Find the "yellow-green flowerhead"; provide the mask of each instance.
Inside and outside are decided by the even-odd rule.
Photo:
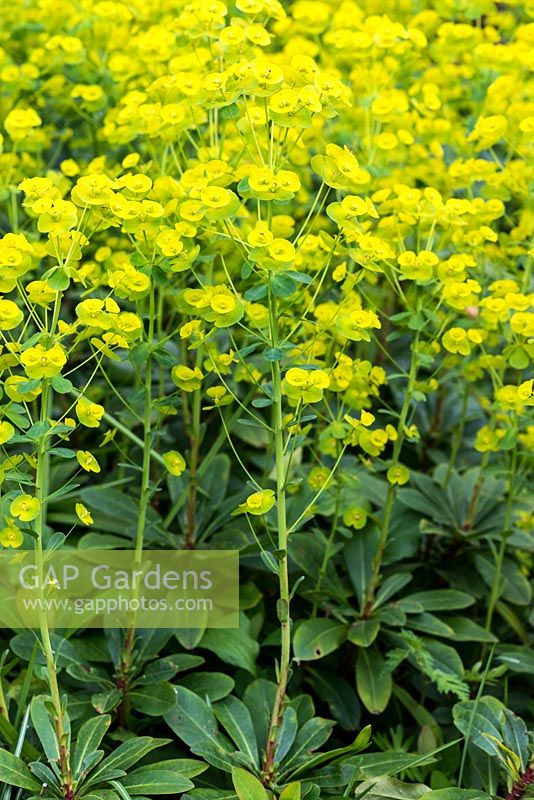
[[[319,466],[311,469],[307,479],[308,485],[316,492],[323,488],[327,482],[331,477],[331,471],[326,467]]]
[[[1,445],[9,441],[13,436],[15,432],[13,425],[5,420],[0,423],[0,445]]]
[[[42,390],[40,386],[38,386],[28,391],[23,391],[20,386],[28,383],[27,377],[20,375],[12,375],[7,377],[4,384],[4,388],[7,396],[11,399],[18,402],[25,401],[29,401],[33,400],[41,394]]]
[[[23,318],[23,313],[13,301],[4,299],[0,299],[0,330],[8,331],[18,326]]]
[[[172,450],[163,454],[162,458],[168,471],[171,475],[179,477],[186,470],[186,463],[184,458],[179,452]]]
[[[78,450],[76,454],[77,459],[80,466],[86,471],[90,472],[99,473],[101,470],[100,466],[97,461],[93,454],[87,451]]]
[[[406,484],[409,480],[410,476],[410,471],[405,466],[401,464],[397,464],[389,468],[387,472],[387,478],[390,484],[395,485],[402,485]]]
[[[381,323],[375,311],[360,309],[347,314],[340,313],[336,321],[336,326],[339,333],[343,336],[353,341],[371,341],[371,334],[368,332],[373,329],[381,329]]]
[[[12,501],[10,507],[11,514],[24,522],[35,520],[39,514],[41,505],[39,499],[28,494],[21,494]]]
[[[248,496],[245,502],[238,507],[236,513],[246,513],[258,516],[265,514],[272,509],[276,502],[274,490],[261,490]]]
[[[59,374],[66,363],[67,359],[66,355],[61,345],[57,343],[50,348],[46,348],[40,344],[23,351],[20,357],[21,362],[27,375],[33,379],[38,379],[52,377]]]
[[[15,108],[9,112],[4,121],[4,127],[10,137],[13,141],[20,141],[24,140],[32,129],[41,125],[42,121],[38,114],[32,109]]]
[[[200,388],[204,376],[201,370],[197,367],[192,369],[184,365],[178,365],[172,368],[171,375],[173,381],[182,391],[192,392]]]
[[[88,509],[81,503],[75,503],[75,509],[76,513],[79,519],[84,525],[88,526],[92,525],[94,521],[92,516]]]
[[[19,548],[24,541],[22,533],[16,525],[13,519],[7,519],[7,523],[5,527],[0,530],[0,544],[6,548]]]
[[[80,423],[86,427],[95,428],[99,426],[105,412],[104,407],[99,404],[90,401],[83,397],[78,400],[75,408],[76,414]]]
[[[315,403],[320,401],[323,397],[323,391],[329,387],[330,383],[330,379],[327,373],[319,369],[307,370],[296,367],[288,369],[284,379],[283,386],[284,393],[293,400],[305,403]]]
[[[433,268],[438,264],[439,260],[437,256],[432,252],[423,250],[418,253],[411,251],[406,251],[400,254],[398,258],[402,279],[407,279],[425,282],[432,278],[433,272]]]
[[[476,435],[474,447],[477,451],[482,453],[487,452],[498,452],[500,440],[505,435],[505,431],[500,429],[494,430],[489,426],[485,425],[479,429]]]
[[[442,338],[442,344],[447,351],[453,354],[458,354],[466,356],[470,354],[471,349],[467,333],[465,329],[458,327],[453,327],[444,334]]]
[[[357,530],[363,529],[367,522],[367,512],[363,507],[351,506],[344,512],[343,519],[344,523],[347,527],[351,527]]]
[[[534,381],[531,379],[517,386],[510,384],[504,385],[495,392],[495,401],[505,410],[514,410],[520,412],[524,407],[533,405],[534,401],[532,397]]]
[[[115,184],[107,175],[96,173],[79,178],[76,185],[73,190],[71,195],[74,202],[81,206],[97,206],[109,203],[113,196],[112,188]]]

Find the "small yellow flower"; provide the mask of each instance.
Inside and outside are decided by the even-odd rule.
[[[186,463],[184,458],[179,452],[172,450],[163,454],[162,458],[169,473],[174,476],[178,476],[182,475],[186,468]]]
[[[213,186],[208,186],[201,192],[201,199],[202,203],[210,208],[223,208],[231,202],[233,195],[230,191],[221,187]]]
[[[455,309],[463,311],[469,307],[476,306],[478,302],[478,295],[481,291],[481,286],[477,281],[470,279],[464,282],[455,281],[443,287],[443,298],[448,305]]]
[[[269,245],[273,240],[273,234],[269,229],[267,223],[263,222],[258,222],[253,230],[248,234],[247,239],[248,243],[255,247],[263,247]]]
[[[262,490],[249,495],[244,503],[240,505],[236,511],[236,513],[248,513],[257,516],[265,514],[272,509],[276,502],[274,490]]]
[[[326,484],[331,475],[331,471],[325,467],[313,467],[307,477],[307,482],[312,489],[317,492]]]
[[[453,327],[444,334],[442,338],[442,343],[445,349],[452,354],[469,355],[471,351],[470,342],[467,331],[465,329],[458,327]]]
[[[32,128],[38,127],[43,123],[38,114],[32,109],[14,109],[9,112],[4,121],[4,126],[10,137],[14,141],[21,141],[25,139]]]
[[[401,269],[401,278],[414,280],[425,281],[429,280],[433,274],[433,267],[439,263],[438,257],[430,251],[423,250],[417,253],[411,251],[407,251],[400,254],[398,258],[398,262]]]
[[[104,407],[99,404],[91,402],[85,398],[81,397],[78,401],[75,408],[76,414],[80,423],[86,427],[95,428],[99,426],[105,412]]]
[[[76,204],[82,206],[96,206],[108,204],[113,197],[113,191],[114,183],[109,177],[103,174],[95,173],[79,178],[71,193],[71,197]]]
[[[402,485],[406,484],[409,480],[410,476],[410,472],[404,465],[398,464],[389,468],[387,472],[387,478],[390,484],[395,485]]]
[[[179,255],[184,247],[181,237],[178,231],[174,229],[163,229],[156,238],[156,243],[162,254],[167,257],[171,257]]]
[[[41,504],[38,498],[27,494],[21,494],[12,501],[10,507],[11,514],[24,522],[32,521],[39,515]]]
[[[236,306],[236,301],[232,296],[218,293],[213,296],[210,301],[210,307],[219,314],[225,314],[234,310]]]
[[[143,195],[150,191],[152,187],[152,180],[146,175],[142,173],[138,173],[136,174],[128,174],[124,175],[117,180],[117,185],[122,188],[126,188],[131,193],[135,195]]]
[[[80,170],[79,165],[72,159],[64,159],[60,164],[60,169],[63,174],[69,177],[74,177],[79,174]]]
[[[354,341],[371,341],[371,337],[368,331],[375,328],[380,329],[381,323],[375,311],[360,309],[347,314],[340,314],[336,321],[337,328],[340,334]]]
[[[40,344],[23,351],[20,357],[21,362],[27,375],[31,378],[38,379],[52,377],[59,374],[62,368],[67,362],[67,357],[61,345],[57,343],[50,348],[46,348]]]
[[[361,507],[349,507],[345,512],[343,516],[343,521],[346,526],[359,530],[364,528],[367,522],[367,511]]]
[[[104,300],[89,298],[76,305],[75,312],[80,323],[89,327],[107,329],[111,327],[113,323],[112,319],[105,309],[105,304]]]
[[[94,521],[92,516],[88,509],[81,503],[75,503],[75,510],[77,515],[80,520],[84,525],[88,526],[93,525]]]
[[[174,383],[181,389],[188,392],[194,391],[200,388],[204,376],[200,368],[196,367],[192,369],[184,365],[177,365],[171,369],[171,376]]]
[[[13,301],[4,299],[0,299],[0,330],[11,330],[19,325],[23,318],[23,313]]]
[[[497,452],[499,449],[499,442],[504,434],[504,430],[493,430],[488,426],[484,426],[479,429],[476,435],[474,447],[477,451],[482,453],[487,452]]]
[[[276,261],[285,264],[289,264],[295,259],[296,253],[294,245],[290,242],[281,238],[275,238],[268,246],[268,254]]]
[[[33,281],[27,284],[26,289],[29,301],[32,303],[45,307],[49,304],[54,301],[57,293],[52,289],[46,281],[40,280],[36,281]]]
[[[21,532],[12,519],[8,519],[7,524],[0,532],[0,544],[6,548],[17,548],[21,546],[24,540]]]
[[[0,424],[0,445],[2,445],[9,441],[13,436],[15,432],[13,425],[6,421],[2,421]]]
[[[204,410],[209,410],[213,408],[229,405],[233,402],[233,397],[224,386],[212,386],[207,389],[206,394],[212,403],[213,405],[204,407]]]
[[[376,218],[378,216],[372,202],[356,195],[347,195],[341,202],[341,208],[344,218],[347,219],[368,214]]]
[[[97,461],[93,454],[88,451],[77,450],[76,455],[78,462],[82,468],[86,471],[90,472],[99,473],[101,470],[100,466]]]
[[[388,423],[385,427],[385,431],[390,441],[396,441],[398,438],[398,434],[396,429],[393,425],[389,424]]]
[[[495,400],[506,410],[512,410],[521,411],[524,406],[533,404],[531,398],[534,381],[532,379],[517,386],[509,384],[498,389],[495,393]]]
[[[319,402],[323,396],[323,391],[329,387],[330,383],[330,379],[327,373],[320,369],[309,370],[296,367],[288,369],[284,379],[283,386],[284,393],[293,400],[299,400],[305,403],[312,403]]]
[[[130,153],[123,159],[121,164],[123,168],[127,169],[135,167],[139,163],[140,159],[140,155],[137,153]]]
[[[236,5],[237,9],[238,9],[244,13],[255,15],[259,13],[263,10],[265,4],[264,0],[237,0]]]
[[[299,95],[294,89],[282,89],[271,96],[269,103],[269,109],[276,114],[286,114],[290,115],[294,114],[297,110],[299,102]]]

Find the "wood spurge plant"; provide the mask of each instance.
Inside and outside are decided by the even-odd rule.
[[[147,800],[163,795],[190,800],[519,800],[534,797],[532,603],[534,504],[529,478],[534,448],[533,388],[534,124],[533,82],[534,6],[530,0],[97,0],[22,0],[0,6],[0,800]],[[139,582],[127,586],[130,612],[125,622],[105,611],[99,629],[74,616],[70,628],[57,625],[58,598],[67,586],[51,570],[57,554],[86,554],[130,550],[140,576],[149,551],[237,552],[240,560],[239,628],[176,610],[174,628],[142,623]],[[24,584],[13,589],[7,575],[34,565],[38,624],[27,624]]]

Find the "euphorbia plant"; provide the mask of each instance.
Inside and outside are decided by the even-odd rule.
[[[17,754],[1,754],[0,762],[13,786],[39,793],[21,762],[36,760],[24,739],[31,723],[51,765],[32,768],[52,796],[108,798],[170,790],[201,799],[422,795],[467,781],[477,792],[518,794],[528,787],[529,761],[525,727],[493,695],[526,706],[521,673],[532,670],[527,648],[532,513],[524,490],[532,450],[532,109],[524,77],[530,67],[532,30],[525,4],[238,0],[236,2],[98,2],[81,8],[53,1],[1,6],[0,329],[3,390],[0,544],[14,554],[22,546],[35,549],[40,568],[55,546],[238,548],[243,552],[243,607],[239,631],[181,630],[153,636],[132,619],[127,632],[52,634],[44,617],[38,644],[22,634],[5,641],[11,656],[0,662],[0,735]],[[126,765],[127,744],[148,761],[150,719],[164,716],[178,741],[206,760],[212,768],[194,790],[160,771],[192,775],[200,767],[144,765],[141,777],[98,773]],[[354,733],[369,720],[378,731],[375,746],[394,752],[355,754],[367,741]],[[101,761],[99,733],[125,763]],[[78,757],[68,738],[89,736],[91,752]],[[392,770],[414,779],[416,789],[393,783]],[[224,673],[200,670],[206,651]]]

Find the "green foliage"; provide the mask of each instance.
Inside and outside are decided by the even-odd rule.
[[[5,0],[0,15],[0,549],[11,563],[33,562],[41,573],[56,550],[237,550],[241,569],[239,628],[219,628],[177,614],[175,629],[144,629],[134,616],[126,628],[62,629],[43,615],[38,630],[20,630],[0,607],[0,800],[343,800],[526,800],[534,795],[532,601],[534,509],[530,484],[533,446],[532,207],[534,120],[531,87],[533,1],[459,0],[128,0]]]

